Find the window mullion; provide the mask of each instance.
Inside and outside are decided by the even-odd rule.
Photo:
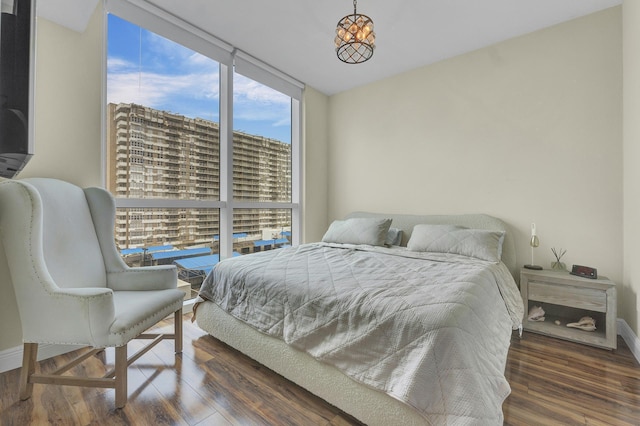
[[[233,171],[232,167],[233,161],[233,71],[232,67],[225,64],[220,64],[220,159],[220,200],[225,202],[226,208],[220,210],[220,258],[224,259],[232,256],[233,248],[233,208],[231,204],[233,197]]]
[[[301,193],[303,174],[301,169],[302,161],[302,142],[301,107],[300,100],[292,98],[291,113],[291,128],[292,136],[291,147],[292,151],[291,166],[292,179],[291,186],[291,200],[294,205],[291,217],[292,245],[299,245],[302,241],[302,227],[301,223],[302,213]]]

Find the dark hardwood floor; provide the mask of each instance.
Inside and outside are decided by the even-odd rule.
[[[115,410],[113,390],[35,385],[32,399],[21,402],[18,398],[19,369],[0,374],[0,425],[219,425],[360,425],[356,420],[211,337],[189,321],[190,315],[186,315],[184,326],[184,353],[180,356],[174,357],[172,342],[164,341],[129,367],[129,402],[123,410]],[[506,374],[512,387],[512,393],[503,406],[506,425],[590,424],[640,425],[640,367],[620,337],[618,351],[601,350],[533,334],[525,333],[523,340],[513,338]],[[107,350],[101,356],[101,360],[96,357],[75,368],[75,373],[98,374],[105,372],[103,361],[110,367],[113,363],[113,351]],[[50,371],[73,355],[66,354],[41,362],[41,370]],[[168,320],[161,327],[169,328],[173,325]],[[131,343],[131,352],[137,348]]]
[[[514,425],[640,425],[640,366],[622,338],[618,336],[618,350],[610,351],[525,332],[522,340],[513,337],[507,363],[506,376],[512,388],[512,392],[503,405],[505,424]]]

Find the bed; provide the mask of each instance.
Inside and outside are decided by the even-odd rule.
[[[206,278],[194,309],[197,323],[205,331],[369,425],[480,424],[503,424],[502,403],[511,390],[503,374],[512,331],[522,325],[523,307],[518,289],[513,278],[517,272],[513,236],[505,223],[489,215],[393,215],[357,212],[340,221],[333,222],[321,242],[238,257],[220,262]]]

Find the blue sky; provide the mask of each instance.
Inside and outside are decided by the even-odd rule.
[[[158,35],[143,29],[113,15],[109,15],[108,50],[107,102],[112,103],[134,103],[191,117],[197,117],[219,122],[219,71],[217,62]],[[234,79],[234,129],[251,134],[260,135],[290,143],[291,137],[290,125],[291,106],[289,97],[236,73]]]

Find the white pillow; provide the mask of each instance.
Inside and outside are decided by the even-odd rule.
[[[479,229],[471,229],[453,225],[432,225],[422,224],[415,226],[407,246],[409,250],[417,251],[447,253],[458,254],[494,262],[498,262],[501,260],[502,246],[504,239],[505,231],[494,231]]]
[[[402,229],[396,228],[389,228],[386,238],[385,243],[386,246],[398,246],[400,245],[402,241],[402,237],[403,233]]]
[[[332,223],[321,240],[324,242],[350,244],[363,244],[377,246],[383,246],[391,223],[391,219],[365,218],[352,218],[345,220],[337,220]]]

